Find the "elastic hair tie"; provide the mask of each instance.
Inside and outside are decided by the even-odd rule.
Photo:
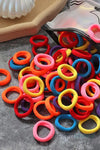
[[[75,81],[75,84],[74,89],[77,91],[78,95],[81,95],[80,88],[81,90],[81,86],[84,82],[84,78],[80,76],[79,75]]]
[[[53,47],[50,49],[49,55],[53,56],[52,55],[53,52],[58,50],[62,48],[62,46],[61,45],[57,45]]]
[[[16,86],[12,86],[10,87],[9,87],[2,92],[2,98],[4,101],[5,102],[9,104],[14,104],[17,100],[22,94],[22,92],[20,88]],[[7,97],[7,93],[9,92],[15,92],[19,93],[19,94],[18,98],[17,98],[13,100],[9,100]]]
[[[85,101],[87,100],[82,96],[78,96],[78,100],[75,106],[76,107],[79,109],[87,111],[88,109],[88,111],[92,111],[94,108],[94,103],[89,101]],[[82,105],[78,103],[81,99],[83,101],[81,102],[85,102],[87,103],[83,103],[86,104],[87,105]]]
[[[77,127],[77,123],[76,119],[75,119],[69,114],[62,114],[58,116],[55,120],[55,126],[60,130],[66,132],[73,131],[71,130],[75,129],[76,125]],[[71,127],[67,128],[64,127],[58,122],[63,119],[69,119],[73,121],[73,125]]]
[[[100,34],[100,25],[96,24],[91,25],[88,30],[88,33],[90,37],[93,41],[95,41],[96,43],[100,43],[100,37],[99,34]],[[98,33],[98,36],[96,36],[95,34]],[[99,36],[99,37],[98,37]]]
[[[28,63],[29,63],[29,62],[31,58],[31,54],[27,51],[18,51],[20,52],[16,52],[13,57],[13,59],[14,63],[20,65],[24,65]],[[23,57],[24,59],[23,60],[19,60],[18,57]]]
[[[50,72],[52,73],[48,74],[45,80],[46,87],[47,87],[49,91],[51,91],[50,84],[50,82],[53,77],[58,75],[57,71],[53,71],[55,72]]]
[[[26,100],[22,100],[21,103],[21,107],[22,111],[26,112],[30,109],[28,108],[25,107],[27,103],[30,103],[25,101]]]
[[[42,101],[44,98],[44,93],[39,96],[35,97],[32,98],[32,99],[34,103],[39,102],[37,101]]]
[[[54,115],[52,114],[50,114],[46,116],[41,115],[38,111],[38,109],[37,111],[38,106],[43,105],[45,105],[45,101],[43,100],[44,101],[39,101],[34,104],[33,111],[34,115],[38,118],[44,120],[48,120],[54,117]],[[52,108],[56,111],[55,107],[52,105]]]
[[[40,45],[36,46],[33,46],[32,48],[32,52],[34,55],[34,56],[38,54],[36,51],[39,47],[40,49],[42,47]],[[43,47],[47,47],[46,51],[43,53],[48,54],[49,54],[50,48],[50,46],[47,42],[46,44],[42,46]]]
[[[31,72],[35,75],[40,76],[41,76],[47,73],[48,70],[46,69],[38,69],[40,70],[36,69],[35,68],[35,64],[34,59],[33,59],[30,65]]]
[[[72,81],[76,79],[77,77],[77,73],[75,69],[71,66],[67,64],[64,64],[60,65],[57,69],[58,75],[63,79],[67,81]],[[67,76],[62,73],[62,68],[64,67],[72,72],[74,74],[71,76]]]
[[[30,38],[30,42],[33,46],[40,46],[40,47],[43,46],[48,43],[48,37],[43,35],[35,35]],[[42,40],[41,42],[40,41],[39,42],[35,42],[35,40]],[[44,41],[43,41],[44,40]]]
[[[96,108],[96,113],[98,116],[99,118],[100,116],[100,101]]]
[[[83,84],[81,88],[81,94],[83,97],[89,101],[93,101],[92,102],[98,98],[99,98],[100,92],[99,94],[100,90],[100,89],[97,84],[96,84],[92,82],[87,82]],[[88,87],[91,86],[95,89],[93,96],[91,97],[87,95],[87,89],[86,91],[87,87]]]
[[[75,108],[70,109],[69,111],[72,116],[76,119],[78,120],[82,120],[88,117],[91,113],[91,111],[87,110],[86,110],[82,112],[83,111],[80,111],[84,109],[79,109],[78,106],[77,108],[75,104]],[[80,98],[76,104],[78,103],[86,106],[87,104],[87,102],[81,99]]]
[[[75,47],[79,47],[83,45],[84,44],[83,39],[81,35],[77,34],[78,42],[77,46]]]
[[[55,133],[55,128],[54,127],[50,122],[46,121],[39,121],[34,125],[33,130],[33,135],[36,140],[40,142],[45,142],[50,141],[53,137]],[[43,126],[49,129],[50,129],[50,131],[48,135],[47,136],[43,138],[39,137],[38,132],[38,128],[39,126]]]
[[[23,84],[23,88],[24,92],[32,97],[36,97],[41,95],[42,93],[43,95],[44,89],[44,84],[42,80],[38,77],[36,76],[32,76],[34,77],[30,77],[25,80]],[[27,85],[27,84],[31,82],[31,81],[34,82],[32,81],[37,81],[39,83],[40,89],[38,93],[36,92],[32,92],[28,90]]]
[[[29,95],[23,94],[25,95],[21,95],[17,100],[14,105],[14,110],[17,117],[22,118],[27,117],[32,111],[33,107],[33,103],[32,99]],[[18,112],[18,107],[20,103],[23,99],[26,100],[24,99],[28,99],[29,104],[30,102],[30,107],[27,112],[23,113],[23,114]]]
[[[41,54],[37,54],[34,58],[34,62],[36,66],[42,69],[47,69],[48,70],[54,67],[54,60],[50,55],[39,53]],[[45,58],[50,61],[50,64],[47,64],[47,65],[39,63],[38,59],[39,61],[39,58]]]
[[[71,48],[75,47],[78,43],[78,39],[76,33],[64,31],[65,32],[61,32],[58,38],[59,40],[60,45],[63,47]],[[68,44],[65,43],[63,39],[65,36],[68,42]]]
[[[100,85],[100,80],[96,79],[91,79],[86,82],[92,82],[98,85],[99,87]],[[89,89],[89,87],[87,87],[86,90],[88,94],[88,95],[93,96],[94,95]],[[99,96],[100,98],[100,95]]]
[[[55,87],[55,83],[57,79],[61,79],[60,78],[59,76],[55,76],[55,78],[54,76],[50,83],[50,87],[52,92],[53,92],[54,96],[58,96],[64,89],[65,91],[65,89],[67,86],[67,81],[65,81],[65,86],[61,92],[58,92]],[[64,80],[63,79],[63,81],[64,81]]]
[[[60,65],[63,63],[64,63],[65,60],[67,55],[66,52],[67,49],[65,48],[63,48],[59,50],[54,53],[53,58],[55,62],[54,69],[55,69]],[[63,58],[59,61],[57,61],[57,58],[60,54],[62,57]]]
[[[19,74],[18,75],[18,80],[20,80],[24,75],[28,74],[32,74],[32,72],[29,66],[27,67],[26,67],[20,70]]]
[[[74,49],[85,50],[87,49],[90,43],[89,44],[89,40],[88,42],[84,37],[85,44],[79,47],[74,47]]]
[[[50,96],[46,98],[45,101],[45,105],[49,113],[55,116],[61,115],[60,114],[60,112],[55,110],[56,109],[53,109],[51,104],[50,101],[53,101],[54,97],[55,96]]]
[[[83,58],[89,60],[92,58],[92,55],[89,53],[88,52],[77,49],[73,49],[72,52],[72,54],[80,58]]]
[[[87,72],[85,73],[78,73],[79,75],[83,77],[88,77],[86,76],[90,75],[92,67],[91,66],[91,65],[88,60],[84,59],[80,58],[82,59],[78,59],[73,62],[72,67],[74,67],[74,69],[79,62],[83,62],[87,64],[88,68]]]
[[[97,116],[93,115],[90,115],[89,117],[83,120],[79,121],[78,127],[81,132],[85,134],[92,134],[96,132],[100,129],[100,120]],[[86,129],[82,127],[82,124],[89,120],[90,119],[94,120],[96,124],[97,124],[95,128],[90,129]],[[89,126],[90,126],[90,125],[89,124]]]
[[[95,69],[93,64],[89,61],[89,62],[91,65],[92,69],[91,70],[91,74],[87,76],[88,77],[83,80],[87,81],[91,79],[94,78],[95,74]]]
[[[69,112],[70,111],[66,111],[61,108],[58,104],[57,101],[58,101],[58,97],[55,97],[53,100],[53,104],[57,110],[61,112],[63,114],[68,114]],[[63,97],[66,101],[66,97],[63,96]],[[70,101],[69,99],[68,102]]]
[[[95,73],[96,75],[100,73],[100,55],[98,54],[94,54],[93,56],[92,54],[92,58],[91,61],[94,66],[95,70]],[[97,62],[98,59],[98,64]],[[97,66],[98,66],[98,67],[97,68]]]
[[[59,94],[58,99],[58,103],[61,108],[67,111],[73,108],[76,104],[78,99],[78,95],[76,91],[72,89],[67,89],[65,90]],[[62,102],[62,97],[66,94],[73,94],[73,97],[71,101],[72,102],[69,106],[65,106]]]
[[[55,89],[59,92],[63,91],[65,89],[66,85],[65,81],[63,79],[59,78],[58,80],[57,78],[55,85]]]
[[[6,76],[6,78],[5,79],[0,81],[0,86],[2,86],[6,85],[10,82],[11,78],[10,72],[8,70],[0,68],[0,74],[2,74]]]
[[[24,92],[23,89],[23,84],[26,79],[30,77],[34,77],[34,75],[32,74],[28,74],[26,75],[25,75],[20,79],[19,84],[20,89]],[[35,87],[31,89],[28,90],[32,92],[37,92],[39,90],[39,86],[38,82],[37,82]],[[28,87],[31,87],[31,84],[33,87],[34,83],[34,81],[32,84],[32,82],[28,84]]]
[[[91,54],[95,54],[98,50],[95,48],[90,44],[88,47],[87,51]]]
[[[95,78],[99,80],[100,80],[100,73],[96,75]]]
[[[10,69],[13,70],[18,71],[22,69],[28,65],[29,64],[22,65],[18,65],[14,63],[13,58],[13,56],[8,63]],[[24,58],[20,57],[18,57],[18,60],[24,60]]]

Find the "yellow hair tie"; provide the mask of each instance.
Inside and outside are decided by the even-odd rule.
[[[83,120],[79,121],[78,127],[81,132],[85,134],[91,134],[97,132],[100,128],[100,120],[97,116],[93,115],[90,115],[89,117]],[[82,127],[82,124],[86,122],[87,120],[91,119],[95,121],[97,125],[95,128],[91,129],[86,129]]]
[[[21,69],[18,76],[18,80],[20,80],[23,76],[25,74],[28,72],[32,72],[31,71],[30,67],[26,67],[22,69]]]
[[[88,47],[90,43],[86,40],[86,43],[83,45],[79,47],[75,47],[75,49],[84,50],[86,50]]]
[[[77,71],[71,66],[67,64],[64,64],[60,65],[57,69],[58,75],[63,79],[68,81],[72,81],[76,79],[77,77]],[[71,76],[67,76],[63,74],[61,70],[64,66],[67,70],[69,70],[74,74]]]
[[[66,54],[67,56],[65,57],[69,57],[71,54],[71,49],[66,49]],[[57,58],[56,62],[60,62],[62,60],[63,56],[61,55],[58,57]]]
[[[67,111],[68,110],[72,109],[76,104],[78,99],[78,95],[76,91],[72,89],[67,89],[65,90],[59,94],[58,99],[58,103],[61,108]],[[68,106],[63,105],[62,102],[62,97],[66,94],[69,93],[73,94],[72,102],[73,103]]]
[[[44,83],[43,82],[39,77],[35,76],[34,77],[30,77],[25,80],[23,84],[23,88],[24,92],[32,97],[36,97],[41,95],[44,91]],[[34,80],[38,81],[40,87],[40,91],[37,93],[33,93],[29,91],[27,87],[29,81],[30,84],[31,80],[33,83],[33,79]]]

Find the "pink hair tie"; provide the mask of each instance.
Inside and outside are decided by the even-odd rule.
[[[87,82],[83,84],[81,88],[81,93],[83,97],[89,101],[93,101],[97,99],[98,97],[99,99],[100,90],[98,86],[96,86],[98,85],[92,82]],[[90,86],[95,89],[94,91],[94,95],[91,97],[87,95],[87,90],[86,92],[87,87],[89,87]]]
[[[44,93],[42,94],[41,95],[37,97],[33,97],[32,99],[34,103],[35,103],[44,99]]]
[[[91,39],[97,43],[100,43],[100,25],[96,24],[94,24],[90,26],[88,30],[88,33]]]
[[[51,73],[50,69],[46,74],[42,75],[40,75],[44,78],[45,78]]]
[[[39,96],[37,97],[31,97],[34,104],[35,103],[39,101],[42,101],[44,98],[44,93]],[[25,99],[24,97],[25,101],[29,102],[29,101],[26,97]],[[26,95],[24,92],[23,95]]]
[[[20,89],[24,92],[23,89],[23,84],[25,80],[29,77],[35,76],[32,74],[28,74],[26,75],[25,75],[20,79],[19,84]],[[36,85],[33,89],[29,89],[29,91],[34,92],[38,91],[39,90],[39,86],[38,81]]]
[[[34,125],[33,130],[33,135],[36,140],[42,142],[46,142],[52,139],[55,133],[55,131],[54,127],[50,122],[46,121],[39,121]],[[49,129],[50,129],[50,130],[49,134],[45,137],[43,138],[39,137],[37,131],[38,133],[38,128],[39,126],[43,126]]]
[[[53,57],[47,54],[44,54],[40,53],[42,54],[37,54],[34,58],[35,65],[40,68],[43,69],[47,69],[48,70],[54,67],[54,59],[52,58]],[[38,61],[39,59],[40,58],[45,58],[50,61],[50,64],[45,64],[47,65],[42,64]]]

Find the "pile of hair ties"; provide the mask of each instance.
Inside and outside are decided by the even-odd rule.
[[[97,51],[86,39],[79,35],[74,33],[63,32],[59,32],[59,37],[58,39],[60,44],[50,48],[48,37],[41,35],[35,35],[30,38],[30,42],[32,46],[32,51],[34,55],[31,61],[31,54],[27,51],[20,51],[15,53],[8,63],[10,69],[14,71],[19,71],[18,78],[19,83],[19,87],[15,86],[9,87],[3,91],[2,96],[3,101],[9,104],[14,104],[14,111],[17,117],[22,118],[26,117],[33,112],[35,116],[41,120],[36,123],[33,128],[33,135],[36,140],[42,142],[46,142],[52,139],[55,133],[55,129],[52,123],[48,122],[51,118],[55,117],[55,126],[61,131],[68,132],[74,130],[77,126],[82,133],[87,134],[91,134],[98,131],[100,128],[100,102],[98,106],[95,101],[100,97],[100,55],[96,53]],[[8,71],[4,69],[0,69],[0,73],[7,76],[5,80],[0,81],[0,86],[3,86],[9,83],[11,79],[11,75]],[[38,134],[38,126],[43,126],[51,130],[46,137],[41,138]],[[81,125],[90,119],[92,119],[96,123],[96,127],[91,129],[86,129]],[[67,128],[61,125],[60,122],[62,119],[71,120],[73,121],[73,125]],[[7,92],[15,92],[19,93],[18,99],[11,100],[7,98]],[[43,115],[40,113],[38,107],[43,104],[47,110],[50,115]],[[45,47],[46,49],[45,53],[36,53],[36,50],[41,47]],[[97,116],[92,114],[94,107],[96,111]],[[24,113],[19,113],[19,104],[23,112]],[[66,37],[67,41],[66,43],[64,37]],[[29,104],[29,108],[25,107]],[[95,107],[95,103],[97,106]],[[38,40],[38,42],[35,41]]]

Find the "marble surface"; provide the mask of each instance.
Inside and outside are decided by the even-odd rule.
[[[9,85],[2,87],[0,87],[0,150],[63,150],[91,150],[99,150],[100,144],[100,131],[94,134],[90,135],[85,135],[80,132],[77,128],[71,132],[69,133],[61,132],[55,127],[56,132],[54,137],[50,142],[44,143],[40,143],[36,141],[33,137],[32,130],[34,125],[38,120],[34,115],[34,114],[24,119],[18,119],[15,115],[14,111],[13,106],[4,103],[1,97],[1,94],[5,88],[6,89],[9,86],[18,86],[18,73],[10,70],[7,63],[14,53],[21,50],[27,50],[33,55],[31,51],[31,46],[29,42],[29,37],[24,37],[26,38],[22,38],[2,43],[0,43],[0,68],[4,68],[10,71],[12,78],[12,79]],[[48,130],[44,128],[40,128],[39,133],[40,136],[44,135],[45,136],[47,135],[49,131]],[[7,96],[11,99],[16,98],[18,95],[15,93],[11,93]],[[51,45],[51,47],[55,45],[54,41],[49,37],[49,42]],[[72,124],[69,120],[68,123],[62,122],[62,124],[66,126],[70,126]],[[42,29],[39,34],[43,34],[47,35]],[[55,118],[54,118],[50,120],[54,125]],[[88,123],[92,126],[96,125],[92,122]],[[0,75],[0,79],[2,79],[5,77]]]

